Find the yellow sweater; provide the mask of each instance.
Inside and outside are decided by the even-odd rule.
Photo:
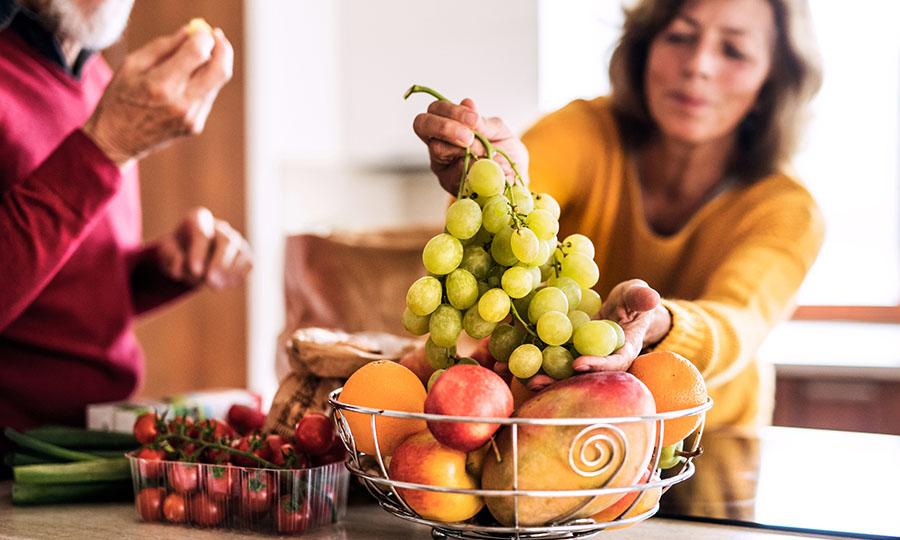
[[[796,179],[778,173],[748,186],[735,187],[707,202],[677,234],[662,237],[651,230],[643,214],[639,185],[627,158],[606,97],[589,101],[578,100],[540,120],[522,137],[530,153],[531,190],[551,193],[561,204],[560,238],[577,231],[587,235],[595,242],[601,275],[597,290],[604,298],[618,282],[641,277],[663,295],[663,303],[672,315],[672,330],[656,347],[676,352],[692,360],[704,376],[715,404],[707,417],[707,427],[770,422],[774,395],[772,369],[755,361],[756,352],[769,331],[792,310],[792,299],[821,247],[824,231],[823,217],[811,195]]]

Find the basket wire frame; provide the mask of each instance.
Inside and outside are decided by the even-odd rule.
[[[599,418],[496,418],[452,416],[369,408],[340,402],[341,387],[329,393],[328,401],[335,410],[334,419],[337,431],[349,452],[347,467],[361,482],[382,508],[396,516],[415,523],[431,526],[433,538],[454,538],[476,540],[536,539],[545,540],[571,539],[592,537],[609,527],[633,524],[649,518],[659,510],[659,504],[640,514],[623,518],[639,501],[639,496],[613,520],[601,522],[588,518],[573,518],[599,496],[660,488],[663,494],[673,485],[688,479],[695,473],[694,456],[702,452],[700,442],[705,425],[705,413],[713,404],[712,399],[694,408],[642,416]],[[378,416],[429,421],[487,423],[510,427],[512,460],[512,489],[504,490],[467,489],[397,481],[390,479],[379,442],[376,420]],[[602,463],[605,453],[597,444],[608,443],[612,449],[611,437],[604,434],[590,435],[591,431],[604,430],[614,434],[622,449],[623,457],[604,485],[593,489],[549,490],[519,489],[518,466],[519,425],[562,426],[585,426],[573,439],[568,452],[570,468],[580,476],[597,476],[604,473],[611,463]],[[460,522],[448,523],[423,518],[409,506],[399,494],[397,488],[488,497],[513,496],[513,526],[506,526]],[[645,482],[627,486],[606,487],[624,465],[628,449],[627,435],[616,425],[636,422],[656,422],[656,438],[650,460],[654,474]],[[686,440],[685,452],[689,455],[678,472],[656,480],[664,431],[664,421],[699,414],[701,418],[699,426]],[[522,526],[519,521],[519,497],[585,497],[583,502],[553,522],[540,526]],[[375,453],[370,455],[360,452],[343,411],[368,415]],[[597,458],[587,461],[601,466],[599,470],[580,471],[576,457],[576,449],[580,448],[582,458],[589,443],[599,454]],[[587,441],[579,447],[577,442],[585,436]]]

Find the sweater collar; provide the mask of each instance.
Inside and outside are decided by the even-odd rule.
[[[93,53],[93,51],[82,49],[71,69],[66,63],[60,44],[54,35],[45,28],[40,19],[39,15],[21,5],[17,0],[0,0],[0,33],[8,29],[14,31],[40,54],[50,60],[61,68],[68,74],[76,79],[80,79],[82,68]]]

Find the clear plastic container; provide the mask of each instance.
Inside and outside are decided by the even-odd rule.
[[[270,534],[300,534],[307,530],[336,523],[342,520],[346,514],[349,473],[343,462],[303,469],[263,469],[224,465],[148,460],[129,454],[137,514],[140,520],[178,524],[197,527],[216,527]]]

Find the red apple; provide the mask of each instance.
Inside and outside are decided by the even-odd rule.
[[[514,405],[513,397],[507,384],[494,372],[483,367],[469,364],[459,364],[448,369],[440,376],[428,393],[424,407],[425,413],[455,416],[488,417],[508,418],[512,413]],[[428,421],[428,428],[439,442],[451,448],[465,452],[474,450],[484,445],[499,428],[499,424],[485,423]]]
[[[442,446],[429,431],[425,430],[406,438],[393,452],[389,467],[389,475],[392,480],[435,486],[466,489],[477,489],[479,483],[466,471],[466,453]],[[455,522],[467,520],[479,512],[483,506],[482,498],[475,495],[436,492],[419,489],[405,489],[397,488],[398,493],[409,506],[424,518],[445,522]]]

